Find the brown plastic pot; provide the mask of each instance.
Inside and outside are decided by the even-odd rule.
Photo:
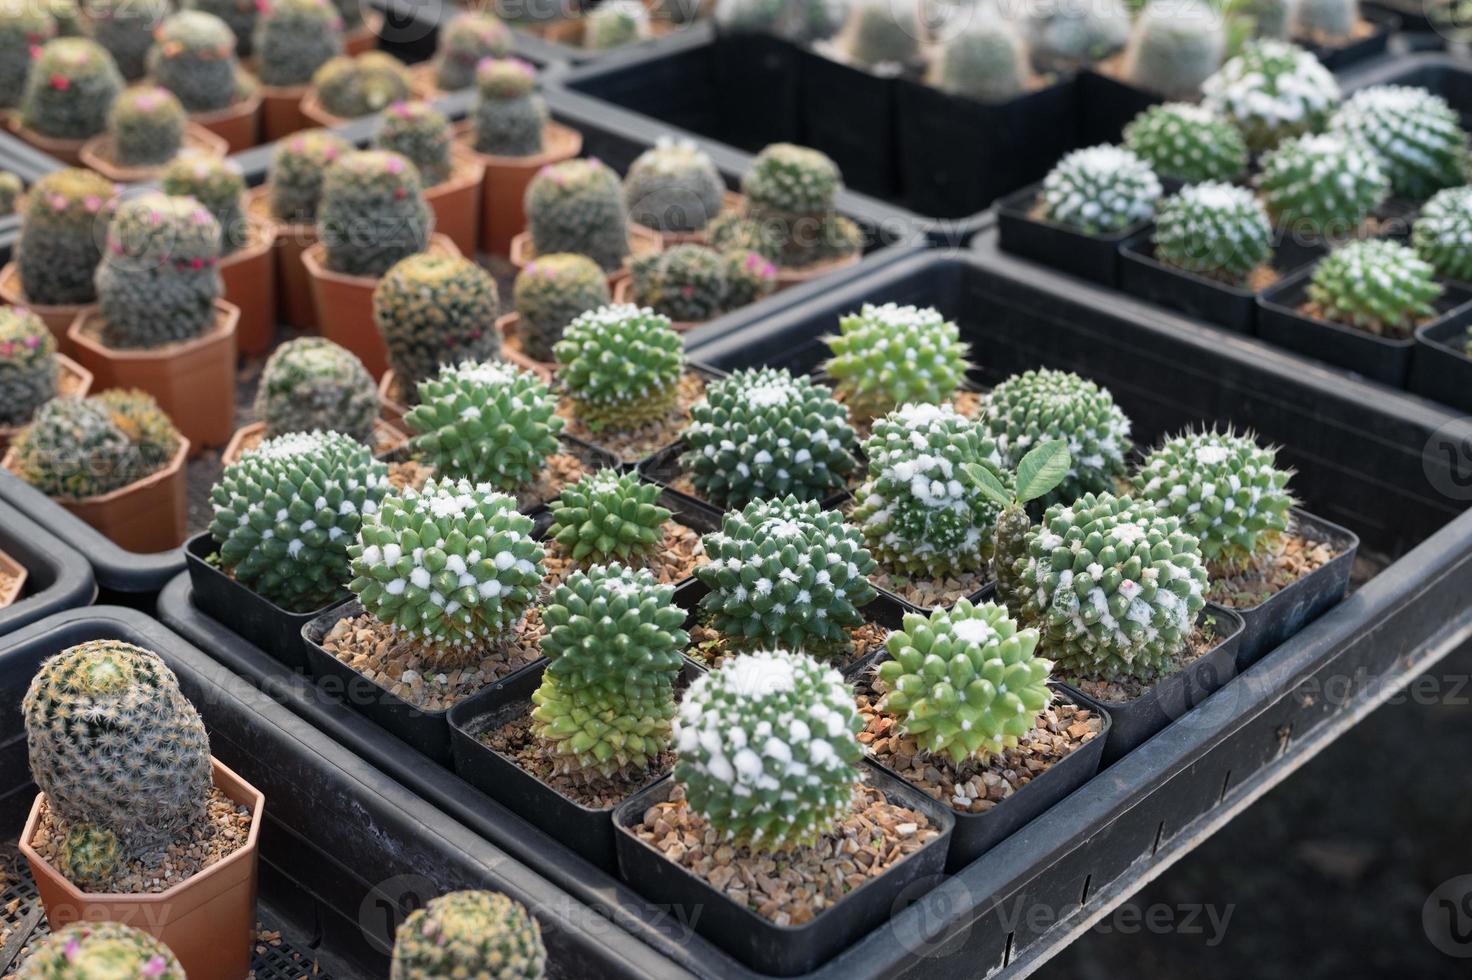
[[[247,97],[223,109],[210,112],[193,113],[189,117],[190,121],[214,133],[226,141],[229,153],[233,154],[257,146],[262,94],[257,89]]]
[[[282,322],[306,331],[316,330],[317,319],[310,278],[302,262],[302,253],[318,240],[315,224],[291,224],[278,221],[271,214],[268,187],[263,185],[250,190],[247,195],[247,212],[250,217],[270,223],[273,227],[277,302],[277,315]]]
[[[248,235],[246,245],[221,260],[219,269],[224,286],[223,298],[240,310],[236,339],[237,352],[241,354],[257,354],[269,350],[274,342],[277,307],[276,294],[276,269],[274,249],[277,233],[276,224],[248,215]]]
[[[143,389],[153,396],[178,429],[192,443],[196,454],[206,448],[226,445],[233,434],[236,393],[236,336],[240,310],[228,302],[217,300],[215,324],[201,337],[155,349],[111,349],[100,338],[101,310],[84,313],[74,322],[68,334],[78,361],[93,373],[98,390],[118,387]]]
[[[77,499],[51,497],[53,501],[125,550],[150,554],[169,550],[182,544],[188,535],[188,505],[185,461],[191,448],[188,438],[181,438],[179,447],[168,464],[141,480],[105,494]],[[13,448],[0,463],[5,469],[16,472]]]
[[[634,284],[632,278],[623,278],[613,285],[612,299],[614,303],[638,305],[633,297]],[[683,333],[702,325],[705,321],[672,321],[672,327],[676,332]]]
[[[228,466],[238,461],[241,457],[264,441],[266,428],[265,422],[256,422],[236,430],[230,441],[222,452],[221,465]],[[375,455],[391,452],[407,441],[408,436],[394,425],[381,419],[375,422],[372,448]]]
[[[372,296],[380,278],[348,275],[332,271],[327,267],[325,244],[317,242],[303,252],[302,261],[310,278],[321,336],[353,352],[375,378],[381,378],[388,368],[387,350],[373,318]],[[459,251],[448,237],[437,233],[431,236],[427,252],[458,257]]]
[[[82,166],[81,151],[86,139],[66,139],[46,136],[24,125],[18,112],[13,112],[6,118],[6,124],[12,133],[35,148],[63,163],[72,166]]]
[[[302,111],[301,104],[310,86],[305,84],[294,86],[261,86],[261,140],[269,144],[313,125]]]
[[[126,166],[114,162],[116,143],[112,134],[102,134],[87,141],[81,148],[80,157],[83,164],[105,177],[117,183],[134,183],[156,180],[162,173],[169,163],[147,166]],[[224,138],[196,123],[190,122],[185,126],[180,153],[192,153],[221,159],[229,153],[229,146]]]
[[[630,258],[659,253],[663,248],[663,239],[660,233],[636,224],[629,224],[629,248],[623,264],[606,275],[611,288],[630,274]],[[523,231],[512,238],[510,259],[519,271],[537,259],[537,252],[533,244],[530,231]]]
[[[450,238],[462,255],[476,256],[479,237],[480,202],[483,180],[483,167],[476,157],[457,145],[451,147],[452,171],[448,178],[435,186],[425,189],[423,196],[435,215],[435,231]]]
[[[557,370],[556,362],[539,361],[525,354],[520,334],[520,313],[512,312],[498,318],[496,325],[502,339],[501,356],[503,360],[534,373],[548,381],[552,380]]]
[[[776,291],[780,291],[846,268],[856,265],[863,257],[857,252],[854,254],[798,268],[778,267]]]
[[[0,299],[9,306],[25,307],[43,321],[56,339],[60,349],[70,354],[70,343],[67,337],[67,331],[80,314],[97,310],[97,304],[40,305],[29,302],[25,295],[18,267],[14,261],[0,267]]]
[[[84,398],[89,392],[93,383],[93,374],[65,355],[57,354],[56,358],[60,371],[57,387],[57,397],[68,398]],[[0,427],[0,454],[5,451],[24,425]]]
[[[19,597],[23,588],[28,575],[28,569],[2,550],[0,550],[0,574],[7,576],[0,580],[0,609],[12,605]]]
[[[365,16],[363,24],[344,37],[344,50],[346,55],[354,56],[376,48],[378,40],[382,32],[383,18],[381,14],[373,12]]]
[[[576,157],[582,150],[582,133],[550,120],[543,130],[543,152],[529,156],[521,157],[482,154],[474,151],[473,136],[466,131],[457,135],[457,140],[484,168],[481,202],[479,241],[481,251],[503,256],[509,254],[513,238],[524,229],[526,222],[524,203],[526,189],[535,175],[544,167]]]
[[[234,853],[165,891],[154,894],[104,894],[84,892],[66,879],[31,846],[38,830],[44,796],[37,795],[18,846],[28,862],[52,931],[77,921],[117,921],[152,934],[172,951],[191,980],[244,980],[249,975],[255,938],[259,838],[265,803],[264,795],[212,756],[214,785],[233,801],[251,809],[251,825],[246,842]]]

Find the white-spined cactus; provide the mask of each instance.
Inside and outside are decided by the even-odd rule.
[[[684,367],[683,343],[667,317],[630,305],[610,305],[582,314],[569,323],[553,349],[560,370],[559,382],[573,403],[578,419],[593,430],[633,428],[661,417],[673,406]]]
[[[1216,181],[1185,186],[1161,205],[1152,237],[1156,258],[1167,265],[1236,286],[1242,285],[1253,271],[1272,256],[1272,227],[1265,210],[1249,189]]]
[[[1420,201],[1445,188],[1463,185],[1466,181],[1468,161],[1468,135],[1461,124],[1457,111],[1442,97],[1419,87],[1380,84],[1355,92],[1333,116],[1329,129],[1376,152],[1389,178],[1394,195]]]
[[[637,473],[619,473],[612,469],[596,471],[568,486],[549,504],[553,520],[547,538],[556,542],[574,562],[645,561],[658,551],[664,539],[663,529],[673,512],[657,503],[662,492],[657,485],[641,480]]]
[[[1235,125],[1199,104],[1176,102],[1151,106],[1135,117],[1123,130],[1124,145],[1141,158],[1160,176],[1192,183],[1209,180],[1232,181],[1246,175],[1249,158],[1247,147]]]
[[[1250,42],[1202,85],[1204,107],[1232,121],[1238,127],[1250,149],[1259,152],[1273,148],[1284,139],[1321,130],[1340,99],[1340,89],[1332,74],[1311,52],[1284,41],[1263,39]]]
[[[1412,231],[1412,243],[1420,257],[1432,264],[1440,276],[1459,281],[1472,281],[1472,187],[1455,187],[1438,192],[1427,201],[1416,218]]]
[[[824,366],[855,419],[871,419],[908,403],[943,404],[952,398],[967,378],[969,345],[960,340],[959,327],[934,309],[888,303],[881,306],[866,304],[857,312],[839,318],[839,335],[824,338],[833,355]]]
[[[1379,335],[1402,338],[1410,337],[1418,325],[1436,315],[1436,303],[1444,289],[1436,280],[1434,268],[1408,247],[1392,240],[1372,239],[1352,242],[1334,250],[1314,267],[1308,287],[1308,297],[1323,318]]]
[[[1160,181],[1146,162],[1128,149],[1109,145],[1101,145],[1073,151],[1065,156],[1044,178],[1040,194],[1042,217],[1092,235],[1112,234],[1123,231],[1150,218],[1162,193]]]
[[[1171,99],[1190,99],[1197,95],[1203,82],[1220,66],[1227,49],[1226,31],[1221,14],[1209,4],[1196,0],[1177,2],[1156,0],[1147,4],[1137,16],[1125,54],[1123,68],[1124,79],[1132,84]]]
[[[1287,140],[1262,157],[1254,182],[1273,221],[1290,232],[1330,238],[1354,234],[1388,196],[1391,186],[1377,153],[1368,146],[1328,133]]]

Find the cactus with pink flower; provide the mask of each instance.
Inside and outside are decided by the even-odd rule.
[[[56,35],[56,25],[51,16],[38,4],[16,4],[0,7],[0,109],[12,108],[20,104],[32,64],[39,56],[43,46]]]
[[[25,199],[25,214],[16,250],[16,261],[25,298],[32,304],[47,306],[85,304],[95,301],[94,273],[101,258],[100,243],[118,191],[111,181],[91,171],[82,169],[64,169],[43,176],[32,186]]]
[[[352,276],[380,277],[403,258],[426,250],[435,219],[425,201],[418,169],[400,154],[375,150],[356,152],[344,156],[326,170],[318,219],[318,233],[326,251],[326,262],[330,270]]]
[[[55,339],[41,320],[27,309],[3,306],[0,310],[0,426],[14,427],[27,423],[38,407],[56,395],[60,368],[55,357],[57,349]]]
[[[124,87],[122,77],[108,52],[88,38],[64,37],[47,42],[36,56],[29,74],[20,107],[21,123],[35,132],[54,139],[85,140],[102,132],[113,103]]]

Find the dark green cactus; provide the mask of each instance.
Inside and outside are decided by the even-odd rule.
[[[211,112],[229,108],[243,93],[245,84],[237,58],[236,39],[229,26],[217,16],[197,10],[185,10],[169,17],[159,27],[148,59],[150,74],[160,84],[174,93],[189,112]]]
[[[535,91],[536,69],[528,63],[514,58],[493,58],[479,63],[475,76],[477,94],[472,113],[473,148],[479,153],[496,156],[531,156],[542,152],[544,128],[549,118],[545,102]]]
[[[1254,182],[1273,222],[1293,234],[1332,238],[1353,234],[1389,196],[1390,182],[1377,153],[1369,147],[1336,134],[1308,135],[1287,141],[1263,156]]]
[[[1157,175],[1191,183],[1209,180],[1229,182],[1245,176],[1248,166],[1248,149],[1236,127],[1210,110],[1194,103],[1176,102],[1152,106],[1139,114],[1124,128],[1124,146],[1145,161]]]
[[[141,85],[127,89],[115,101],[109,115],[108,130],[112,137],[114,162],[124,167],[150,167],[163,165],[173,159],[182,147],[187,119],[183,106],[173,94],[161,86]]]
[[[1287,42],[1269,38],[1251,41],[1202,85],[1202,106],[1235,123],[1252,152],[1271,150],[1285,139],[1322,130],[1341,95],[1333,75],[1311,52]]]
[[[487,58],[504,58],[512,51],[511,32],[499,18],[488,12],[467,10],[454,15],[442,29],[433,63],[436,87],[443,91],[452,92],[469,88],[476,83],[477,67]]]
[[[403,63],[385,52],[369,51],[354,57],[335,57],[321,65],[313,76],[312,81],[322,106],[327,112],[345,119],[353,119],[382,111],[394,103],[413,98],[413,82]]]
[[[241,59],[254,56],[253,41],[256,26],[261,18],[263,3],[253,0],[180,0],[180,8],[186,10],[197,10],[217,17],[228,26],[235,37],[237,54]]]
[[[221,255],[226,256],[249,244],[250,231],[245,211],[245,180],[238,166],[233,161],[196,155],[190,155],[173,161],[164,171],[161,182],[162,189],[169,195],[194,198],[208,210],[219,226]]]
[[[54,337],[44,323],[32,313],[22,308],[0,307],[0,426],[9,427],[19,426],[29,421],[39,407],[56,395],[60,369],[56,359],[57,345]]]
[[[351,144],[327,130],[314,129],[297,133],[277,143],[268,172],[269,201],[272,217],[289,224],[315,224],[326,171],[336,160],[354,151]]]
[[[673,141],[662,138],[658,144],[635,159],[624,180],[624,193],[631,218],[638,224],[664,232],[690,233],[701,230],[722,211],[726,187],[709,156],[690,141]]]
[[[87,0],[86,7],[91,20],[93,39],[111,54],[122,76],[131,82],[143,79],[147,73],[147,56],[153,45],[155,27],[171,12],[171,0]]]
[[[267,0],[264,11],[255,26],[253,43],[257,57],[257,73],[262,84],[277,87],[293,87],[307,85],[321,66],[343,52],[342,18],[331,0]]]
[[[1249,189],[1229,184],[1210,181],[1184,187],[1179,193],[1166,199],[1160,208],[1152,238],[1156,258],[1165,264],[1236,286],[1243,285],[1254,270],[1272,257],[1272,227],[1265,210]]]
[[[631,268],[633,283],[633,300],[638,305],[650,308],[676,322],[702,322],[714,318],[725,308],[728,289],[726,278],[727,265],[721,254],[701,245],[681,244],[664,251],[633,260]]]
[[[452,132],[449,120],[430,104],[418,101],[392,103],[381,115],[372,138],[374,148],[400,154],[416,166],[426,187],[434,187],[449,178],[453,165],[451,157]]]
[[[217,221],[196,200],[149,192],[122,203],[109,226],[107,251],[95,277],[103,321],[102,340],[114,349],[154,349],[200,336],[216,321],[215,303],[224,289],[219,275],[220,231]]]
[[[1377,152],[1390,180],[1394,195],[1420,201],[1443,189],[1465,184],[1468,164],[1468,136],[1457,113],[1445,99],[1422,88],[1393,85],[1374,85],[1355,92],[1330,120],[1330,130]]]
[[[379,402],[376,382],[357,357],[351,352],[328,340],[314,337],[302,337],[285,342],[273,352],[262,371],[254,406],[256,415],[265,423],[268,438],[295,432],[328,431],[341,432],[362,443],[370,443],[379,412]]]
[[[1314,267],[1308,288],[1308,299],[1318,307],[1318,316],[1380,336],[1409,338],[1419,324],[1436,317],[1436,302],[1445,290],[1435,279],[1435,269],[1410,248],[1395,241],[1374,239],[1347,243],[1331,252]]]
[[[111,106],[124,87],[122,77],[108,52],[88,38],[63,37],[46,42],[32,64],[20,106],[20,121],[34,132],[57,139],[86,140],[104,131]]]
[[[334,271],[353,276],[379,277],[404,258],[426,250],[433,226],[434,216],[424,199],[420,177],[413,164],[396,154],[373,150],[346,154],[326,170],[318,215],[318,234],[326,249],[327,265]]]
[[[25,199],[26,205],[16,251],[16,260],[23,290],[29,303],[40,305],[86,304],[96,301],[95,271],[101,258],[105,230],[113,212],[117,188],[108,180],[89,170],[64,169],[44,175],[33,184]]]
[[[513,287],[513,307],[520,317],[520,336],[524,352],[530,357],[542,361],[552,361],[554,347],[561,339],[568,324],[581,315],[610,304],[610,292],[606,276],[601,268],[586,256],[570,253],[555,253],[539,256],[518,272]]]
[[[575,159],[552,165],[540,171],[528,186],[525,199],[528,227],[537,254],[568,252],[586,255],[607,271],[618,269],[629,254],[629,219],[620,181],[616,173],[597,159]]]

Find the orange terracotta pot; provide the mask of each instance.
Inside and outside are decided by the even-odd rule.
[[[190,114],[190,120],[224,139],[231,154],[254,147],[259,142],[259,129],[262,94],[258,89],[247,97],[221,110]]]
[[[519,313],[513,312],[499,317],[495,324],[502,337],[501,358],[509,363],[530,371],[549,381],[553,379],[557,370],[557,363],[537,360],[524,354],[519,329],[521,319]]]
[[[268,187],[260,186],[249,191],[247,197],[247,214],[253,218],[273,224],[277,304],[277,316],[280,321],[305,331],[315,330],[317,326],[316,308],[313,299],[311,281],[301,260],[302,253],[318,240],[314,224],[290,224],[279,222],[271,216]]]
[[[317,90],[310,86],[300,102],[300,110],[304,118],[308,120],[309,126],[328,128],[340,126],[353,120],[332,114],[322,106]]]
[[[776,292],[855,265],[863,258],[859,252],[851,255],[799,268],[778,268]]]
[[[483,154],[475,152],[471,133],[461,131],[456,141],[484,167],[479,238],[481,251],[503,256],[510,254],[512,239],[526,227],[524,200],[526,189],[537,172],[546,166],[576,157],[582,151],[582,134],[559,123],[549,121],[544,128],[543,152],[528,157],[512,157]]]
[[[374,277],[355,276],[334,272],[327,266],[325,244],[318,242],[302,252],[302,261],[310,277],[321,335],[353,352],[375,378],[381,378],[388,368],[387,349],[373,319],[372,297],[379,279]],[[447,236],[433,234],[427,251],[438,254],[456,256],[461,254]]]
[[[261,86],[261,142],[274,142],[291,134],[312,127],[312,122],[302,112],[301,103],[310,86],[305,84],[296,86]]]
[[[344,41],[344,50],[347,55],[354,56],[376,48],[382,31],[383,19],[381,14],[373,12],[366,15],[363,24],[345,36]]]
[[[82,164],[117,183],[134,183],[156,180],[162,173],[169,163],[149,166],[126,166],[114,162],[116,144],[112,135],[104,134],[87,141],[80,150]],[[188,152],[221,159],[229,153],[229,145],[224,138],[195,123],[191,122],[186,124],[180,153]]]
[[[28,569],[5,552],[0,550],[0,577],[0,603],[0,609],[12,605],[19,597],[28,576]]]
[[[408,410],[408,406],[402,402],[398,387],[396,373],[392,368],[388,368],[379,380],[378,389],[381,416],[392,425],[403,428],[403,419]]]
[[[615,303],[638,305],[633,297],[634,285],[631,278],[624,278],[613,285],[612,298]],[[675,331],[681,333],[686,332],[704,324],[705,321],[672,321],[672,326]]]
[[[66,139],[46,136],[24,125],[18,112],[13,112],[6,118],[6,125],[12,133],[35,148],[65,164],[72,166],[82,166],[81,151],[86,139]]]
[[[191,980],[244,980],[249,975],[255,934],[259,855],[259,838],[265,803],[264,795],[212,756],[214,785],[232,800],[250,809],[252,818],[246,843],[232,854],[166,891],[153,894],[90,894],[71,884],[31,846],[39,827],[43,796],[37,795],[18,846],[31,868],[52,931],[79,920],[104,920],[122,922],[153,935],[172,951]]]
[[[663,251],[663,239],[659,232],[632,223],[629,227],[629,249],[623,265],[606,275],[611,288],[630,274],[629,259],[633,257],[641,257]],[[536,259],[537,255],[530,231],[523,231],[512,239],[510,261],[520,270]]]
[[[57,354],[56,358],[60,371],[57,387],[57,397],[68,398],[84,398],[89,393],[94,380],[90,372],[65,355]],[[5,451],[24,426],[0,426],[0,454]]]
[[[478,247],[480,206],[483,180],[483,167],[475,156],[457,145],[452,148],[452,172],[446,180],[425,190],[424,197],[435,216],[435,231],[450,238],[462,255],[475,256]]]
[[[44,322],[57,341],[60,350],[71,353],[67,332],[79,315],[97,310],[97,304],[40,305],[29,302],[25,295],[18,266],[14,261],[0,268],[0,298],[5,304],[27,308]]]
[[[179,447],[168,464],[145,478],[106,494],[77,499],[51,498],[54,502],[126,550],[142,553],[156,553],[179,547],[188,536],[188,506],[185,461],[191,448],[188,438],[181,438]],[[6,470],[16,471],[14,450],[10,449],[0,463]]]
[[[221,466],[230,466],[265,440],[266,427],[265,422],[256,422],[236,430],[221,456]],[[407,435],[388,421],[381,419],[374,424],[372,447],[375,455],[391,452],[407,441]]]
[[[220,261],[219,269],[224,286],[223,298],[240,310],[236,340],[237,352],[241,354],[258,354],[269,350],[274,342],[277,310],[275,253],[276,224],[248,216],[248,239],[243,247]]]
[[[79,316],[68,333],[78,361],[94,374],[97,389],[139,388],[151,394],[180,431],[190,441],[196,454],[204,448],[225,446],[233,433],[236,391],[236,339],[239,309],[230,303],[216,300],[216,323],[200,338],[155,349],[112,349],[101,341],[102,314],[98,310]]]
[[[438,87],[435,59],[408,66],[415,96],[424,101],[433,101],[449,94]]]

